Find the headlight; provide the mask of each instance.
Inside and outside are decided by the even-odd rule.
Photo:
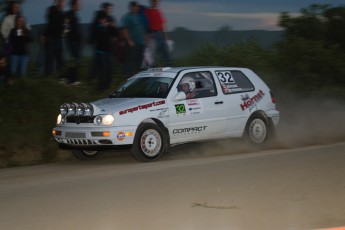
[[[57,123],[58,125],[61,124],[62,119],[62,115],[60,113],[57,118]]]
[[[94,124],[99,125],[111,125],[114,121],[114,117],[111,115],[104,115],[103,117],[101,115],[97,116],[94,120]]]
[[[60,107],[60,112],[62,116],[63,116],[67,115],[68,111],[68,105],[66,104],[62,104]]]
[[[76,115],[79,116],[83,116],[85,111],[85,109],[84,105],[80,103],[80,105],[79,103],[76,107]]]
[[[97,116],[94,121],[96,125],[101,125],[102,121],[102,117],[101,116]]]
[[[57,125],[65,124],[65,117],[60,114],[59,114],[57,118]]]
[[[114,117],[111,115],[107,115],[103,117],[103,119],[102,123],[105,125],[111,125],[114,121]]]
[[[76,111],[76,105],[74,104],[68,104],[68,111],[67,116],[71,116],[75,115]]]
[[[83,107],[85,107],[84,115],[87,116],[92,116],[94,111],[93,110],[93,106],[91,104],[87,104]]]

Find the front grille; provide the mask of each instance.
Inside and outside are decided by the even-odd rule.
[[[74,123],[78,124],[83,123],[93,123],[95,116],[69,116],[66,118],[66,122],[69,123]]]

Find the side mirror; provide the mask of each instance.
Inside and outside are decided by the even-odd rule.
[[[186,94],[185,93],[181,91],[182,92],[178,92],[176,96],[174,97],[174,101],[179,101],[187,99],[186,98]]]

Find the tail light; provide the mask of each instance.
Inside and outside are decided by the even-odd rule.
[[[272,91],[270,91],[271,99],[273,104],[277,103],[276,102],[276,98],[274,96]]]

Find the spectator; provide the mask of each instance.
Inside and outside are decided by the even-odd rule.
[[[8,53],[11,48],[8,44],[8,39],[11,29],[13,29],[15,25],[15,20],[16,16],[20,14],[20,3],[17,1],[13,1],[9,2],[8,10],[7,14],[3,20],[1,26],[1,34],[3,39],[5,43],[5,51]],[[26,28],[30,30],[30,26],[28,24]]]
[[[124,64],[126,60],[126,52],[127,44],[125,28],[123,27],[118,28],[118,35],[115,42],[114,54],[115,58],[115,62],[118,64]]]
[[[15,1],[9,3],[9,6],[7,14],[3,20],[1,26],[1,34],[3,38],[6,42],[7,44],[9,34],[12,28],[13,29],[15,25],[15,17],[20,14],[20,6],[19,2]]]
[[[81,49],[82,35],[80,27],[78,15],[77,14],[81,7],[81,0],[70,0],[70,4],[71,10],[66,13],[65,18],[69,29],[66,34],[66,43],[71,59],[69,65],[67,77],[70,85],[75,86],[79,85],[81,83],[78,81],[79,75],[80,62],[81,54]]]
[[[97,70],[98,66],[96,64],[97,62],[96,57],[97,59],[96,51],[97,53],[96,47],[96,43],[99,41],[96,41],[96,37],[100,37],[97,35],[99,24],[99,19],[100,17],[104,18],[107,25],[108,30],[112,30],[111,33],[115,36],[117,33],[116,25],[116,21],[114,17],[112,15],[113,6],[110,2],[105,2],[101,4],[101,9],[95,13],[95,16],[91,24],[90,31],[89,42],[95,49],[93,61],[91,68],[92,68],[90,73],[91,77],[92,78],[97,75]],[[111,50],[114,51],[114,49],[115,43],[111,45]]]
[[[116,35],[116,30],[114,30],[114,24],[108,21],[108,15],[104,13],[99,15],[98,16],[97,22],[94,33],[95,45],[95,64],[99,72],[98,81],[98,85],[97,87],[100,91],[108,88],[111,82],[112,70],[112,52],[113,40]]]
[[[138,3],[132,0],[129,4],[129,13],[126,14],[123,19],[123,23],[126,39],[127,40],[126,57],[125,70],[126,74],[130,74],[135,71],[139,70],[142,63],[145,44],[145,34],[146,32],[145,27],[145,23],[143,20],[142,15],[138,14],[140,9]]]
[[[55,4],[47,9],[47,23],[45,31],[43,35],[42,41],[45,48],[45,74],[50,75],[56,72],[61,72],[63,65],[63,38],[64,32],[68,31],[67,25],[66,23],[63,10],[65,4],[65,0],[55,0]]]
[[[155,48],[155,53],[159,55],[165,65],[170,65],[170,57],[166,41],[168,40],[167,34],[165,32],[165,19],[162,13],[159,9],[159,0],[150,0],[151,2],[151,7],[145,10],[145,13],[147,17],[148,21],[148,30],[149,28],[150,39],[154,42]]]
[[[24,77],[26,76],[28,60],[29,58],[28,53],[28,43],[32,42],[31,31],[27,29],[24,17],[22,16],[17,16],[15,19],[15,26],[10,32],[8,40],[12,48],[10,54],[10,64],[11,74],[14,76]]]

